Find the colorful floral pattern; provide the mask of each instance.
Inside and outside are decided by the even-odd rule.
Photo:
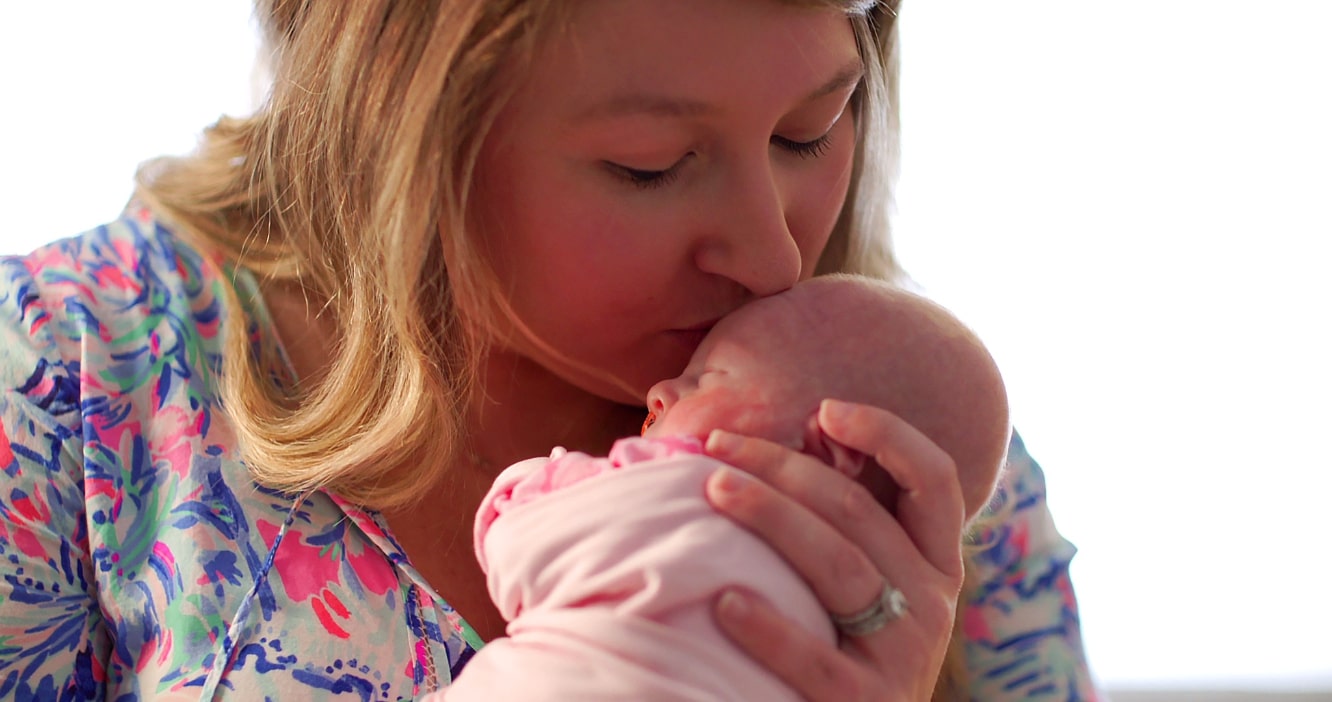
[[[984,530],[973,538],[979,550],[971,560],[976,584],[960,614],[973,700],[1065,700],[1075,702],[1101,699],[1090,674],[1083,647],[1078,609],[1068,568],[1077,549],[1057,532],[1046,499],[1044,475],[1016,434],[1009,447],[1009,461],[1001,477],[1000,490],[994,502],[999,518],[982,522]]]
[[[255,339],[272,335],[263,305],[229,310],[220,291],[230,278],[166,230],[140,207],[115,222],[21,257],[0,259],[0,577],[0,700],[147,699],[411,699],[453,679],[479,644],[454,611],[423,582],[377,516],[322,492],[295,497],[265,490],[250,479],[214,390],[221,354],[220,328],[228,314],[245,314]],[[1015,510],[991,533],[982,557],[985,583],[964,617],[978,699],[1091,698],[1067,567],[1074,549],[1055,532],[1047,511],[1040,471],[1016,442],[1007,488]],[[254,280],[243,271],[234,276],[245,300],[259,300]]]

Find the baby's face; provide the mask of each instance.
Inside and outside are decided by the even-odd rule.
[[[657,383],[649,391],[646,403],[655,420],[643,431],[646,437],[681,435],[705,439],[712,430],[720,429],[767,440],[813,455],[866,487],[883,505],[891,507],[899,490],[884,470],[864,470],[865,460],[858,454],[825,441],[822,433],[810,425],[821,401],[829,395],[825,376],[840,373],[842,352],[830,349],[830,340],[813,318],[836,315],[836,309],[812,307],[808,298],[783,294],[756,301],[723,319],[698,347],[685,371],[678,377]]]
[[[817,406],[818,397],[806,391],[802,375],[787,362],[782,344],[796,343],[788,333],[790,321],[773,313],[779,310],[746,308],[720,322],[703,341],[680,376],[657,383],[649,391],[646,404],[656,420],[644,432],[645,436],[685,435],[704,439],[715,428],[766,439],[799,449],[803,440],[803,422]],[[755,303],[750,307],[771,307],[766,300]]]

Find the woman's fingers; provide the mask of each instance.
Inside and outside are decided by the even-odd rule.
[[[869,700],[877,698],[871,692],[873,679],[867,676],[862,663],[806,632],[761,600],[741,591],[728,591],[717,600],[716,613],[719,626],[754,658],[808,700]]]
[[[824,517],[802,506],[770,485],[738,470],[724,468],[717,471],[708,482],[708,496],[714,505],[763,538],[788,560],[804,577],[826,608],[838,614],[850,614],[861,609],[881,593],[884,575],[879,565]],[[848,488],[845,492],[859,496],[842,498],[847,503],[841,523],[860,522],[886,536],[900,529],[863,489],[840,476],[835,476]],[[766,446],[749,446],[750,451],[767,454]],[[901,557],[909,558],[913,549],[909,544]]]
[[[868,406],[827,399],[821,406],[818,417],[820,426],[829,438],[875,459],[879,466],[888,472],[901,489],[897,499],[895,515],[923,556],[945,575],[961,578],[963,570],[960,542],[965,520],[965,506],[956,467],[951,458],[928,438],[909,424],[889,412]]]
[[[847,616],[862,610],[881,595],[885,579],[906,593],[909,602],[908,617],[922,616],[931,622],[951,617],[951,597],[955,597],[961,579],[943,575],[920,551],[903,527],[859,485],[813,458],[764,440],[714,432],[707,445],[710,454],[744,471],[720,469],[708,483],[708,496],[717,508],[765,540],[802,575],[829,612]],[[932,606],[947,599],[946,607]]]
[[[862,488],[816,459],[771,442],[715,430],[709,437],[705,449],[711,455],[750,474],[774,490],[755,490],[743,498],[734,497],[721,505],[721,493],[714,495],[714,502],[769,541],[792,560],[791,551],[798,547],[797,537],[815,538],[820,532],[808,532],[810,520],[799,518],[775,496],[784,496],[810,510],[845,538],[824,540],[814,557],[826,564],[832,544],[848,540],[870,557],[881,573],[890,577],[901,571],[914,571],[913,562],[923,558],[930,567],[960,582],[962,513],[960,488],[948,457],[924,436],[888,412],[866,407],[871,416],[878,415],[878,426],[869,426],[858,413],[833,424],[847,437],[849,447],[891,464],[890,475],[906,487],[898,496],[898,508],[906,514],[890,515]],[[885,446],[900,439],[899,434],[918,443],[901,449]],[[921,469],[916,462],[936,464]],[[871,601],[871,595],[865,594],[862,603]]]
[[[861,612],[883,593],[885,579],[904,592],[909,606],[903,616],[864,636],[842,636],[837,646],[801,629],[765,603],[751,597],[741,601],[749,605],[729,613],[719,604],[719,624],[741,647],[810,700],[877,699],[926,699],[938,673],[952,626],[955,603],[961,583],[961,532],[964,512],[960,487],[950,459],[923,435],[889,412],[862,406],[839,407],[829,403],[819,418],[821,429],[829,438],[875,459],[902,489],[895,499],[896,513],[888,512],[863,487],[815,458],[772,442],[715,431],[706,444],[707,453],[741,470],[720,470],[708,484],[708,496],[718,509],[765,540],[803,576],[827,611],[845,615]]]

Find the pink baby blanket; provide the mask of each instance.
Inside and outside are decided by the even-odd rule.
[[[724,587],[739,586],[761,595],[807,629],[835,642],[835,635],[826,613],[804,582],[767,544],[712,509],[704,495],[705,479],[722,464],[702,454],[696,440],[631,438],[618,441],[606,459],[557,449],[550,457],[519,462],[500,473],[477,513],[474,536],[478,558],[487,575],[490,595],[508,622],[507,635],[486,645],[469,663],[458,679],[435,699],[460,700],[797,700],[795,693],[728,640],[713,622],[711,605]]]

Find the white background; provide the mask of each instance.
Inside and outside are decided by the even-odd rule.
[[[1073,567],[1089,653],[1102,680],[1118,685],[1209,684],[1332,688],[1332,621],[1327,508],[1332,492],[1332,67],[1332,4],[1315,0],[1192,0],[915,2],[904,9],[904,174],[899,194],[899,246],[906,265],[923,285],[973,323],[994,350],[1009,383],[1016,424],[1047,473],[1056,523],[1082,550]]]
[[[1332,492],[1332,341],[1332,135],[1332,4],[1313,0],[1133,0],[1111,3],[1044,0],[951,2],[912,0],[904,9],[904,173],[899,195],[898,247],[918,283],[973,324],[992,347],[1008,378],[1017,424],[1046,470],[1057,524],[1081,549],[1074,570],[1089,651],[1098,677],[1111,687],[1270,687],[1332,690],[1332,616],[1326,504]],[[141,158],[191,149],[199,129],[223,113],[243,114],[254,101],[251,65],[256,51],[247,2],[116,1],[0,5],[0,252],[17,252],[113,218],[130,192],[132,170]]]

